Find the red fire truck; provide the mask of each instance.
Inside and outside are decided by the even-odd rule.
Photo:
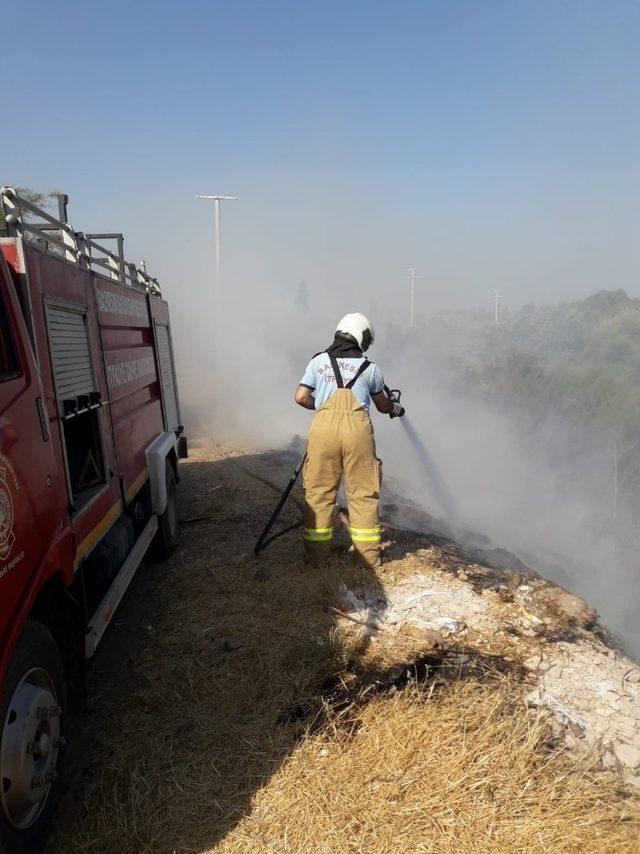
[[[174,550],[178,533],[176,488],[178,459],[187,455],[176,382],[168,307],[156,282],[144,268],[124,261],[122,234],[80,234],[67,221],[67,197],[59,196],[57,216],[31,203],[7,186],[0,190],[6,225],[0,246],[0,851],[37,851],[55,799],[70,696],[81,686],[85,659],[91,657],[149,546],[162,558]]]

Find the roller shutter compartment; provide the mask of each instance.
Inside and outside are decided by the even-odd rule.
[[[107,483],[100,424],[100,399],[92,403],[90,393],[98,391],[95,377],[91,352],[86,307],[47,301],[46,315],[52,364],[58,407],[62,421],[68,485],[71,505],[74,512],[81,510]]]
[[[85,309],[65,308],[49,304],[47,311],[47,320],[57,396],[60,403],[65,400],[75,398],[95,390],[95,382],[89,344]]]
[[[160,323],[155,324],[157,348],[157,353],[160,370],[166,429],[173,431],[179,427],[179,418],[172,349],[168,326]]]

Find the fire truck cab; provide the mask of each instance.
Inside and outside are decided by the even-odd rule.
[[[157,283],[144,268],[124,261],[122,235],[76,233],[67,221],[67,197],[59,196],[56,217],[5,186],[0,191],[6,222],[5,236],[0,236],[0,852],[37,851],[54,803],[66,732],[68,699],[82,682],[83,662],[94,652],[134,574],[151,545],[159,557],[168,556],[178,543],[177,487],[179,458],[186,456],[186,441],[181,423],[168,308]]]

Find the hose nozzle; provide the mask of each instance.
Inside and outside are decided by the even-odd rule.
[[[390,418],[401,417],[405,414],[405,409],[400,405],[401,393],[400,389],[390,389],[386,386],[384,386],[384,390],[388,398],[393,405],[393,409],[391,413],[389,413]]]

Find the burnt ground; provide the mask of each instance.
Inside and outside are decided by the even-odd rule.
[[[508,678],[530,704],[551,708],[559,725],[554,738],[566,731],[577,746],[599,741],[601,767],[633,779],[636,744],[640,747],[640,689],[633,664],[612,647],[595,614],[584,602],[547,582],[505,552],[474,546],[459,547],[436,529],[427,534],[385,526],[383,569],[377,574],[352,565],[346,533],[339,535],[334,563],[326,573],[310,573],[301,564],[300,490],[294,492],[276,528],[288,530],[256,560],[252,548],[295,464],[297,453],[255,453],[205,440],[192,445],[190,460],[183,464],[180,488],[182,535],[177,553],[166,563],[143,565],[89,668],[87,708],[77,718],[65,775],[65,789],[49,851],[54,852],[214,851],[251,812],[256,792],[281,769],[306,732],[322,726],[323,715],[351,708],[358,697],[400,690],[409,682],[429,683],[431,692],[458,680]],[[393,517],[394,497],[389,496],[387,518]]]

